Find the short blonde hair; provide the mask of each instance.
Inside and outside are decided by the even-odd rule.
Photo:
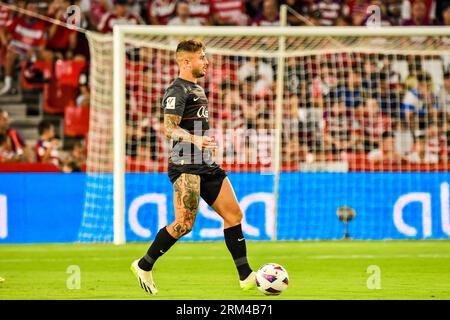
[[[199,51],[200,50],[205,49],[205,45],[201,41],[192,39],[188,40],[185,40],[180,42],[177,47],[176,52],[176,53],[183,52],[187,52],[194,53]]]

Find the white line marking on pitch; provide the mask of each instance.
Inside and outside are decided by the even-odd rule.
[[[337,259],[335,260],[342,259],[361,259],[390,258],[388,259],[394,258],[398,258],[402,259],[409,258],[414,258],[437,259],[446,259],[450,258],[450,254],[426,254],[410,255],[406,254],[392,255],[377,255],[363,254],[358,255],[325,255],[309,256],[306,258],[313,259],[324,260],[331,259],[329,260]]]

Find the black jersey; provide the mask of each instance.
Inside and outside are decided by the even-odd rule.
[[[208,117],[208,100],[203,88],[197,84],[177,77],[170,85],[165,92],[162,102],[162,107],[165,114],[172,114],[182,117],[179,126],[194,135],[208,135],[209,126]],[[203,152],[197,147],[188,142],[174,142],[169,159],[171,163],[178,164],[212,164],[212,156],[210,151],[203,150]]]

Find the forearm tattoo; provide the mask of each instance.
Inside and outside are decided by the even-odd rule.
[[[181,116],[168,114],[164,114],[164,128],[165,136],[169,139],[171,139],[178,142],[187,141],[192,142],[193,140],[193,136],[187,131],[179,127],[179,125],[181,121]]]
[[[200,186],[200,178],[198,175],[188,174],[183,174],[174,182],[175,200],[175,205],[178,209],[176,213],[176,221],[173,227],[173,231],[180,237],[188,233],[192,230],[197,212],[199,200]]]

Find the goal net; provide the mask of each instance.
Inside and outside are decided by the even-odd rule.
[[[181,39],[198,38],[204,41],[209,62],[208,74],[198,82],[205,90],[209,101],[207,109],[211,131],[219,146],[214,158],[227,172],[244,214],[243,231],[248,239],[268,240],[339,239],[344,235],[344,227],[336,213],[357,213],[350,225],[350,237],[363,239],[450,237],[450,220],[448,212],[448,115],[450,87],[449,70],[449,35],[448,28],[287,28],[265,28],[266,33],[254,28],[194,28],[187,30],[175,27],[119,27],[114,37],[88,34],[91,51],[91,119],[89,135],[85,210],[79,236],[80,241],[145,241],[153,239],[158,229],[171,222],[174,217],[172,187],[166,173],[170,144],[164,137],[161,100],[166,88],[179,74],[173,55],[177,44]],[[220,240],[224,234],[221,220],[202,199],[193,231],[183,240]]]

